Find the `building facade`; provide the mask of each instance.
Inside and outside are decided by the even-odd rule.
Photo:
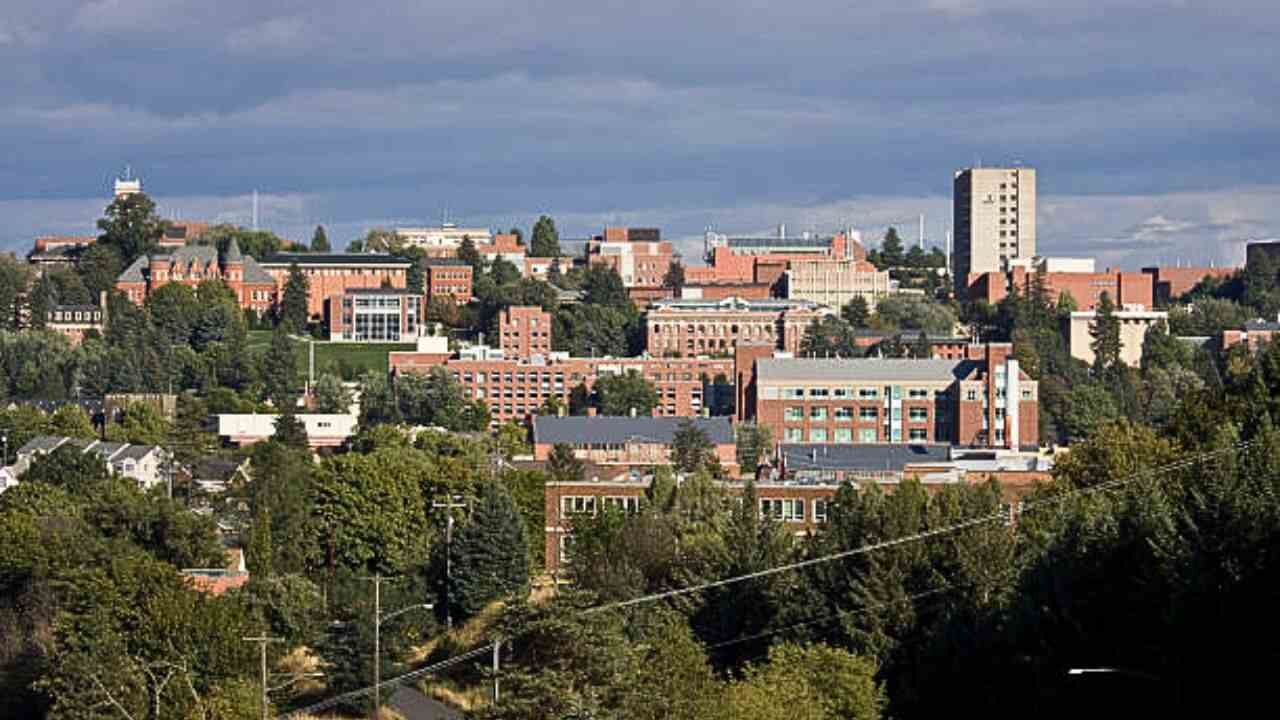
[[[1226,280],[1240,269],[1233,267],[1160,267],[1143,267],[1141,272],[1152,277],[1155,306],[1166,306],[1193,289],[1198,284],[1205,279]]]
[[[460,305],[470,302],[472,296],[473,268],[470,264],[461,260],[436,258],[423,260],[424,289],[428,300],[442,298]]]
[[[677,418],[673,417],[616,417],[591,415],[587,416],[538,416],[533,418],[532,427],[535,461],[546,462],[556,444],[569,445],[577,459],[599,465],[621,465],[629,467],[643,467],[670,466],[671,461],[675,432],[686,422],[706,434],[713,447],[713,453],[721,465],[729,469],[736,468],[736,445],[732,426],[728,417]]]
[[[1149,308],[1154,305],[1153,275],[1143,272],[1125,272],[1108,268],[1102,272],[1059,272],[1034,269],[1029,272],[1022,266],[1005,271],[981,273],[970,275],[969,299],[996,305],[1014,289],[1025,296],[1038,276],[1044,284],[1051,301],[1056,302],[1064,295],[1071,296],[1077,310],[1088,311],[1095,309],[1103,293],[1107,293],[1114,303]]]
[[[506,358],[517,359],[527,359],[534,355],[549,355],[552,350],[552,315],[537,306],[510,306],[501,312],[499,318],[500,348]]]
[[[609,266],[619,273],[625,287],[661,287],[675,255],[671,242],[661,241],[659,231],[655,228],[605,227],[603,234],[588,241],[587,248],[588,263]]]
[[[376,288],[350,289],[330,297],[326,305],[326,317],[330,341],[387,343],[415,341],[421,330],[425,316],[425,299],[423,295],[401,290]]]
[[[469,239],[477,245],[491,243],[492,235],[488,228],[472,227],[459,227],[449,222],[437,227],[417,227],[395,228],[395,235],[407,245],[425,249],[442,248],[457,249],[464,239]]]
[[[86,333],[93,331],[100,334],[105,330],[106,312],[104,303],[102,307],[93,305],[55,305],[48,311],[45,328],[66,336],[73,347],[78,345],[84,340]]]
[[[261,268],[274,280],[277,297],[281,297],[292,267],[296,265],[309,282],[308,313],[311,317],[322,317],[326,300],[334,295],[342,294],[351,289],[406,288],[410,261],[390,255],[374,253],[279,253],[260,261]]]
[[[890,279],[888,271],[879,271],[869,262],[850,259],[846,260],[792,260],[786,273],[786,297],[795,300],[805,300],[834,308],[842,308],[856,297],[860,297],[867,302],[868,308],[874,310],[879,300],[890,293]]]
[[[221,281],[231,289],[241,307],[261,312],[269,311],[274,305],[282,284],[251,257],[242,255],[236,241],[232,239],[225,253],[220,254],[215,246],[197,245],[179,247],[166,254],[157,253],[138,257],[117,279],[116,288],[140,306],[152,292],[170,283],[182,284],[195,289],[204,281]]]
[[[819,359],[761,358],[754,361],[751,402],[756,423],[770,427],[775,438],[784,443],[834,444],[927,443],[1015,448],[1038,442],[1038,384],[1020,371],[1009,344],[971,346],[968,359]]]
[[[1159,322],[1167,321],[1168,312],[1143,309],[1135,306],[1130,306],[1114,311],[1114,315],[1120,326],[1120,360],[1136,368],[1141,362],[1146,334],[1149,329]],[[1065,321],[1071,356],[1092,365],[1096,358],[1092,347],[1093,341],[1091,330],[1098,315],[1095,311],[1072,312]]]
[[[704,355],[732,355],[739,341],[771,342],[779,349],[794,353],[798,351],[805,330],[812,322],[831,312],[815,303],[803,300],[745,300],[731,296],[722,300],[668,300],[654,302],[646,316],[647,332],[646,349],[650,355],[666,357]]]
[[[953,270],[958,296],[965,297],[970,275],[1003,271],[1010,260],[1035,257],[1036,253],[1036,171],[1031,168],[969,168],[956,172],[953,181],[954,231]]]
[[[816,260],[848,260],[865,263],[867,255],[858,235],[852,230],[827,236],[805,233],[798,236],[788,236],[783,225],[776,236],[746,237],[735,237],[709,232],[704,236],[705,267],[686,267],[686,281],[690,283],[710,284],[759,283],[773,285],[793,262]]]

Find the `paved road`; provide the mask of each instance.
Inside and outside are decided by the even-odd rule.
[[[409,687],[401,687],[387,700],[387,705],[394,708],[408,720],[462,720],[464,716],[459,712],[440,702],[425,695],[416,689]]]

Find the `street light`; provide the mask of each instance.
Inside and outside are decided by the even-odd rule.
[[[385,580],[391,580],[396,578],[386,578],[379,575],[375,575],[367,579],[374,583],[375,597],[374,620],[375,624],[374,643],[374,668],[373,719],[377,720],[378,712],[380,708],[380,684],[381,680],[380,665],[380,633],[382,620],[388,620],[415,609],[429,609],[435,607],[430,603],[422,603],[410,605],[387,614],[384,616],[381,610],[380,597],[380,585]]]

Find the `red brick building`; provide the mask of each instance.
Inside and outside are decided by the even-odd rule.
[[[812,236],[808,234],[790,237],[782,230],[777,237],[730,237],[709,232],[705,241],[706,267],[686,267],[686,282],[701,284],[726,284],[747,283],[773,285],[783,274],[794,260],[851,260],[861,263],[866,261],[867,255],[861,244],[843,232],[832,236]]]
[[[461,260],[445,258],[430,258],[423,261],[424,288],[428,301],[435,298],[446,298],[458,304],[465,304],[471,301],[472,293],[473,269],[471,265]]]
[[[323,317],[326,299],[353,289],[406,288],[410,261],[390,255],[374,253],[279,253],[260,261],[261,268],[274,280],[277,297],[281,295],[293,265],[297,265],[309,282],[308,314],[312,317]]]
[[[1244,344],[1253,352],[1257,352],[1273,341],[1276,335],[1280,333],[1280,321],[1270,321],[1257,320],[1248,322],[1241,328],[1223,330],[1217,340],[1218,349],[1222,351],[1239,344]]]
[[[538,416],[533,418],[532,429],[535,460],[545,462],[556,444],[564,444],[573,448],[575,458],[601,466],[653,467],[670,465],[675,432],[686,421],[706,434],[721,465],[730,470],[737,469],[736,445],[732,426],[728,417],[698,417],[694,418],[591,416]]]
[[[500,347],[506,359],[527,359],[534,355],[550,355],[552,348],[552,315],[537,306],[510,306],[501,312],[499,318]]]
[[[1042,272],[1050,297],[1056,302],[1061,295],[1071,295],[1079,311],[1092,311],[1105,291],[1116,305],[1140,305],[1145,308],[1154,307],[1153,275],[1143,272],[1126,272],[1109,269],[1103,272]],[[1030,286],[1032,273],[1019,266],[1007,272],[987,272],[970,276],[969,292],[971,300],[995,305],[1005,298],[1014,286],[1024,295]]]
[[[772,342],[776,348],[797,353],[805,330],[812,322],[830,312],[811,302],[787,300],[747,300],[731,297],[721,300],[671,300],[655,302],[646,316],[647,330],[646,351],[653,356],[730,355],[739,341]]]
[[[1021,371],[1009,344],[970,346],[967,359],[805,359],[754,357],[752,379],[747,384],[744,405],[751,408],[749,418],[772,429],[774,438],[785,443],[838,444],[929,443],[1014,448],[1038,443],[1038,385]],[[744,354],[740,362],[752,360]]]
[[[152,292],[170,283],[178,283],[194,288],[203,282],[213,280],[223,281],[235,294],[241,307],[263,312],[271,309],[276,302],[281,284],[251,257],[242,255],[236,241],[232,239],[225,253],[219,255],[217,248],[210,245],[195,245],[178,247],[168,254],[157,253],[138,257],[117,279],[116,288],[140,306]]]
[[[587,253],[588,263],[608,266],[617,271],[621,277],[625,287],[657,288],[662,286],[675,254],[672,244],[661,240],[659,230],[651,228],[606,227],[602,235],[596,236],[587,242]]]
[[[1211,278],[1222,280],[1230,278],[1239,269],[1232,267],[1145,267],[1140,271],[1152,277],[1155,303],[1162,306],[1167,305],[1191,290],[1204,279]]]
[[[590,389],[600,375],[639,372],[655,386],[660,401],[653,412],[656,417],[697,416],[707,404],[702,377],[712,380],[718,375],[731,376],[733,361],[726,359],[576,358],[550,357],[543,362],[534,363],[518,359],[486,360],[450,359],[439,361],[438,356],[428,357],[412,352],[391,352],[388,358],[392,372],[426,372],[436,365],[443,365],[463,386],[470,396],[486,403],[495,422],[525,421],[552,397],[567,407],[572,390],[581,383]]]

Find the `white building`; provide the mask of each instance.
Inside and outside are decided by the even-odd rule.
[[[280,414],[217,414],[218,435],[229,442],[241,446],[252,444],[269,439],[275,434],[275,426]],[[354,414],[326,414],[313,413],[294,415],[303,424],[310,448],[339,446],[354,434],[359,417]]]
[[[1121,361],[1136,368],[1141,362],[1144,342],[1147,330],[1161,320],[1167,321],[1168,312],[1147,310],[1139,306],[1126,306],[1115,311],[1114,315],[1120,324]],[[1090,331],[1097,316],[1096,311],[1072,312],[1068,321],[1069,348],[1071,356],[1092,365],[1096,357],[1092,348],[1093,338]]]
[[[451,223],[445,223],[438,227],[419,227],[397,228],[394,233],[408,245],[425,248],[434,247],[458,247],[464,239],[469,239],[477,245],[492,243],[492,235],[489,229],[473,227],[458,227]]]
[[[15,477],[20,477],[39,456],[46,455],[64,446],[77,448],[84,453],[95,453],[101,457],[112,473],[135,480],[146,490],[168,482],[169,478],[171,454],[159,446],[141,445],[55,436],[38,436],[18,449],[15,463],[12,470]]]

